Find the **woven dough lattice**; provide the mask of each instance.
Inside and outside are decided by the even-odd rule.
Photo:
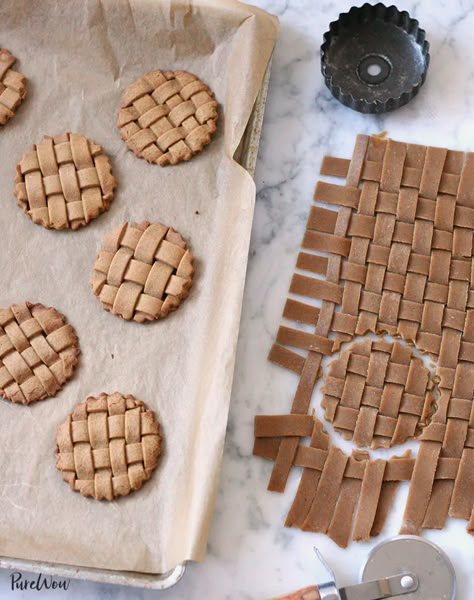
[[[71,325],[65,323],[65,317],[52,308],[47,308],[43,305],[26,302],[0,310],[0,394],[11,402],[26,404],[54,396],[61,387],[71,378],[78,361],[79,350],[77,337]]]
[[[320,253],[300,252],[297,269],[289,293],[322,301],[319,308],[295,298],[288,299],[283,316],[296,324],[292,327],[281,326],[269,359],[299,375],[299,383],[289,415],[256,418],[255,453],[275,461],[268,489],[282,492],[293,464],[304,467],[300,484],[286,523],[326,533],[343,546],[350,539],[364,539],[380,531],[400,480],[412,479],[401,531],[406,534],[419,534],[423,528],[442,528],[448,516],[467,519],[469,532],[474,532],[474,292],[473,288],[474,154],[358,136],[351,160],[325,157],[320,174],[347,179],[345,187],[321,181],[317,185],[302,248]],[[329,445],[320,423],[307,416],[314,386],[319,376],[322,357],[339,349],[341,343],[368,332],[384,332],[401,337],[435,359],[440,399],[430,423],[423,431],[416,460],[406,457],[386,461],[370,460],[356,452],[351,458]],[[312,334],[296,326],[298,321],[315,326]],[[310,446],[299,445],[304,436],[311,436]],[[337,211],[326,208],[319,203],[338,207]],[[305,357],[289,348],[306,351]]]
[[[50,229],[60,229],[69,228],[73,230],[85,225],[108,209],[113,199],[114,190],[116,186],[109,160],[102,148],[82,135],[69,133],[52,138],[47,136],[29,152],[25,153],[16,169],[15,190],[19,205],[34,222]]]
[[[91,496],[99,500],[111,500],[115,497],[128,495],[132,490],[138,490],[151,476],[158,463],[161,440],[159,426],[153,411],[147,409],[143,402],[138,401],[131,395],[123,396],[117,392],[109,396],[103,392],[99,397],[88,397],[85,402],[78,404],[74,411],[58,429],[57,443],[56,466],[62,473],[63,478],[74,491],[78,491],[84,496]]]
[[[183,71],[164,72],[158,70],[146,74],[128,87],[122,99],[118,119],[118,125],[122,138],[130,149],[139,157],[162,166],[188,160],[211,141],[211,137],[216,130],[217,104],[210,89],[194,75]]]
[[[141,322],[163,318],[171,311],[176,310],[183,299],[187,297],[192,284],[193,272],[193,258],[180,234],[171,228],[158,223],[124,223],[106,236],[101,250],[95,261],[92,279],[92,286],[94,294],[99,297],[105,309],[125,319]]]
[[[393,344],[382,340],[375,341],[368,339],[353,345],[330,364],[328,375],[324,378],[322,406],[325,411],[325,417],[345,439],[352,439],[358,447],[385,448],[405,442],[409,438],[417,436],[428,421],[433,411],[434,396],[431,392],[433,383],[421,358],[416,357],[408,346],[404,346],[397,342]]]
[[[26,95],[25,78],[22,74],[15,71],[12,68],[16,61],[15,57],[6,49],[0,48],[0,126],[5,125],[7,121],[13,117],[17,108],[23,100]]]

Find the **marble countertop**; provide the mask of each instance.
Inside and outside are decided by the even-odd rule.
[[[299,479],[294,472],[283,495],[265,491],[272,464],[252,457],[254,415],[287,412],[297,379],[290,373],[267,362],[266,358],[277,330],[323,155],[350,157],[356,133],[377,133],[385,130],[395,139],[467,150],[474,147],[474,64],[471,59],[474,48],[474,0],[405,1],[399,5],[420,21],[431,44],[431,61],[427,82],[413,102],[391,114],[376,116],[358,114],[335,101],[324,85],[319,66],[319,47],[327,24],[352,5],[352,0],[254,0],[255,4],[279,16],[281,30],[274,57],[268,101],[256,175],[257,199],[232,400],[219,490],[210,533],[208,555],[205,563],[191,565],[175,588],[161,593],[71,581],[68,591],[12,592],[10,573],[0,572],[0,598],[85,598],[185,600],[263,599],[315,583],[320,575],[311,547],[318,546],[334,569],[339,586],[355,583],[363,560],[373,543],[352,545],[343,551],[325,536],[282,527]],[[447,552],[456,567],[458,583],[458,600],[472,600],[474,587],[474,538],[465,532],[465,523],[451,518],[445,531],[424,534]],[[397,496],[396,502],[381,539],[397,534],[408,488],[406,484]]]

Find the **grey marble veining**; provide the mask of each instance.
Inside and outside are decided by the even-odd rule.
[[[190,566],[181,582],[169,592],[157,593],[71,581],[68,592],[10,592],[9,573],[0,573],[0,598],[98,598],[147,600],[155,597],[180,600],[216,600],[263,599],[316,582],[319,576],[311,547],[316,544],[332,565],[341,586],[355,581],[364,558],[372,544],[352,544],[348,550],[341,550],[325,536],[282,527],[300,477],[292,473],[284,495],[265,491],[272,464],[251,456],[254,414],[288,412],[297,381],[295,376],[267,362],[266,357],[277,330],[323,154],[350,157],[356,133],[376,133],[385,130],[395,139],[467,150],[474,148],[474,36],[474,0],[408,1],[398,4],[419,20],[431,44],[431,63],[427,81],[417,98],[397,112],[381,116],[360,115],[337,103],[325,88],[319,66],[319,47],[328,23],[353,4],[350,0],[254,0],[256,4],[281,17],[281,30],[274,57],[271,82],[256,178],[258,192],[231,408],[219,490],[210,533],[208,557],[203,564]],[[471,600],[474,587],[474,539],[465,533],[465,522],[451,519],[443,532],[428,532],[425,536],[442,546],[452,558],[458,575],[458,600]],[[403,485],[382,537],[397,534],[407,492],[407,485]]]

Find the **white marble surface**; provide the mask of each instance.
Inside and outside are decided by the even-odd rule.
[[[281,31],[275,54],[256,179],[258,194],[234,386],[220,487],[209,539],[209,554],[204,564],[190,566],[181,582],[172,590],[158,593],[72,581],[67,592],[11,592],[9,573],[0,573],[0,598],[72,598],[149,599],[154,598],[185,600],[263,599],[315,582],[319,574],[311,547],[316,544],[334,568],[340,586],[355,581],[364,556],[372,544],[352,544],[348,550],[341,550],[327,537],[284,528],[283,523],[299,479],[294,472],[283,495],[265,491],[272,464],[251,456],[254,414],[288,412],[296,382],[295,376],[267,362],[266,356],[276,333],[307,216],[322,156],[326,153],[349,158],[357,132],[374,133],[385,130],[395,139],[472,150],[474,145],[474,38],[474,0],[405,1],[399,4],[422,22],[431,44],[431,63],[427,81],[419,96],[408,106],[385,116],[364,116],[339,105],[325,88],[319,68],[319,46],[327,24],[353,3],[349,0],[254,0],[258,5],[281,17]],[[458,581],[458,600],[471,600],[474,596],[474,538],[466,535],[464,522],[450,520],[447,530],[425,534],[445,549],[455,564]],[[406,486],[398,495],[396,504],[381,538],[397,534],[407,490]]]

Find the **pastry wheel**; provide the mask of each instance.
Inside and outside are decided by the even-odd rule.
[[[434,544],[419,536],[398,536],[382,542],[373,548],[361,573],[359,584],[337,589],[334,573],[318,550],[314,548],[318,559],[327,572],[327,582],[300,590],[274,600],[378,600],[382,599],[419,600],[454,600],[456,579],[452,563],[444,552]]]

